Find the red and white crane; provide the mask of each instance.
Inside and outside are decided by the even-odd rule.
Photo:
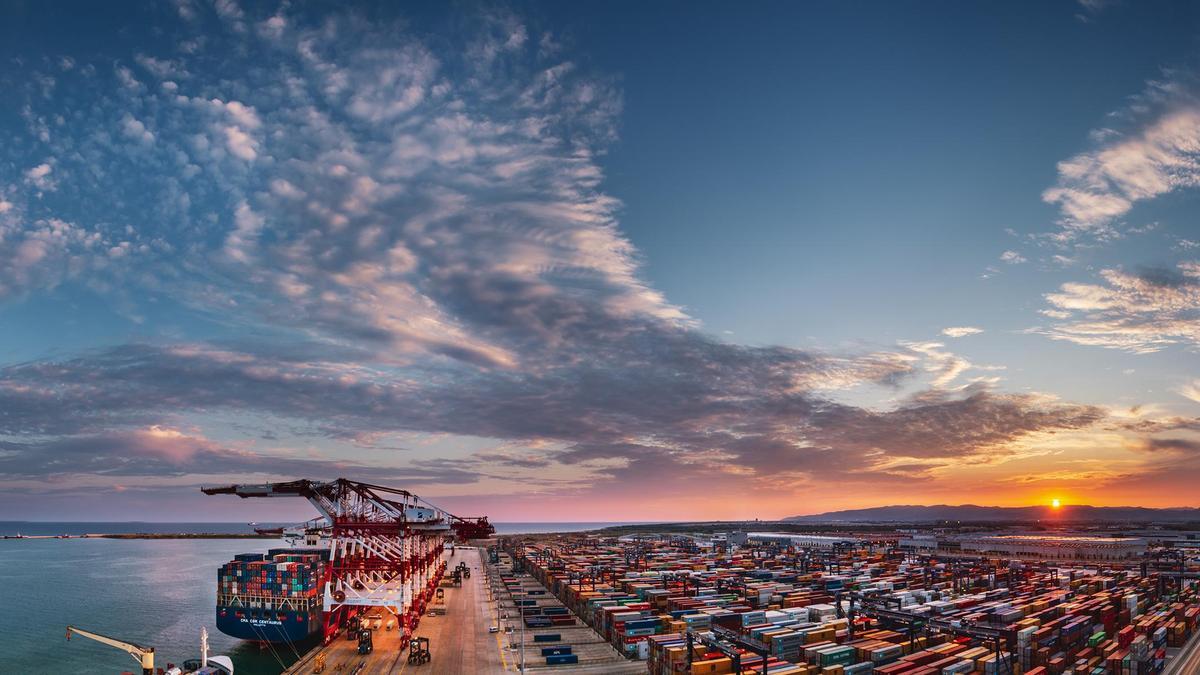
[[[407,491],[338,478],[331,481],[300,480],[265,484],[239,484],[201,489],[207,495],[232,494],[243,498],[301,497],[307,499],[328,522],[330,554],[322,590],[325,618],[324,639],[330,641],[349,617],[367,607],[386,608],[400,618],[401,625],[408,630],[415,628],[445,569],[441,556],[446,540],[454,536],[461,540],[488,537],[495,531],[485,518],[461,518],[436,507]]]

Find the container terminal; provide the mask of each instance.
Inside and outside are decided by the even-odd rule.
[[[291,666],[279,661],[285,675],[330,674],[567,672],[590,675],[762,673],[766,675],[950,675],[967,672],[988,675],[1194,675],[1200,673],[1200,568],[1195,548],[1174,547],[1154,537],[1092,532],[937,531],[783,532],[646,532],[621,536],[600,532],[496,537],[486,518],[460,518],[402,490],[340,479],[203,488],[207,494],[257,498],[299,497],[308,500],[322,516],[280,535],[287,545],[236,556],[217,571],[216,626],[226,634],[300,657]]]
[[[710,539],[673,535],[611,538],[577,535],[502,538],[501,545],[520,571],[527,572],[574,616],[651,675],[749,673],[784,675],[848,674],[917,675],[964,673],[1044,675],[1083,674],[1200,673],[1200,646],[1196,637],[1200,600],[1195,584],[1200,568],[1187,554],[1120,538],[1071,535],[1024,535],[978,546],[1016,546],[1019,550],[1008,556],[979,555],[947,539],[946,549],[904,550],[901,537],[735,533]],[[526,627],[543,634],[555,631],[556,613],[531,605],[523,611]]]

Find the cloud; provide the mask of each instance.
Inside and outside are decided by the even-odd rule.
[[[54,218],[29,222],[4,202],[9,208],[0,209],[0,301],[20,296],[31,290],[54,287],[66,280],[74,278],[93,270],[98,263],[100,251],[105,243],[100,235],[68,222]]]
[[[1124,350],[1135,353],[1151,353],[1176,344],[1193,345],[1200,344],[1200,262],[1183,262],[1174,269],[1147,269],[1135,273],[1114,269],[1101,271],[1102,284],[1066,283],[1058,291],[1045,296],[1051,307],[1042,313],[1060,321],[1052,326],[1032,330],[1057,340]]]
[[[998,366],[980,366],[972,363],[965,358],[945,350],[942,342],[901,342],[902,346],[922,356],[924,360],[923,368],[934,376],[931,384],[933,393],[946,388],[961,375],[969,370],[995,371],[1004,369]],[[983,332],[976,329],[968,329],[963,335],[968,335],[978,332]],[[981,378],[977,378],[972,382],[979,382]],[[957,386],[962,388],[970,384],[964,385]],[[988,381],[995,383],[993,379]]]
[[[24,174],[26,183],[40,190],[49,192],[56,189],[57,183],[51,174],[53,173],[53,168],[51,164],[47,163],[43,163],[26,170]]]
[[[1113,236],[1113,222],[1127,214],[1135,204],[1174,191],[1196,187],[1200,181],[1200,105],[1191,98],[1177,95],[1160,106],[1163,112],[1130,134],[1109,136],[1097,149],[1079,154],[1058,164],[1058,181],[1043,193],[1043,200],[1060,208],[1062,232],[1057,237],[1062,241],[1070,241],[1086,234],[1102,237]],[[1174,84],[1151,83],[1159,92],[1179,90]]]
[[[147,87],[126,67],[88,80],[76,69],[65,75],[78,97],[35,115],[60,114],[73,120],[69,136],[42,141],[61,180],[57,203],[34,200],[0,216],[0,299],[72,282],[168,297],[180,312],[218,323],[235,336],[219,343],[169,337],[0,367],[0,436],[7,475],[29,479],[118,461],[119,470],[174,473],[262,473],[270,463],[258,450],[215,442],[196,419],[225,415],[281,435],[314,437],[335,450],[310,461],[289,454],[276,470],[327,475],[364,440],[414,432],[487,440],[490,449],[457,457],[425,457],[372,475],[442,485],[504,479],[533,468],[578,491],[582,477],[607,494],[710,490],[715,475],[729,488],[789,491],[814,480],[900,485],[927,480],[942,467],[1002,455],[1009,444],[1101,423],[1104,409],[994,391],[988,380],[963,376],[978,366],[932,342],[848,354],[726,343],[704,333],[692,317],[644,281],[639,253],[618,226],[619,202],[604,192],[600,159],[616,137],[622,101],[614,82],[531,42],[524,24],[506,13],[488,14],[469,24],[471,33],[428,42],[405,24],[374,25],[352,13],[316,17],[225,2],[214,7],[227,28],[210,34],[203,51],[226,55],[218,60],[185,51],[170,58],[170,73],[188,73],[171,87]],[[162,55],[145,54],[138,66],[157,78]],[[840,401],[850,390],[871,392],[872,404]],[[278,15],[285,29],[246,31]],[[125,143],[93,130],[118,131],[145,143]],[[184,2],[176,6],[189,22],[200,8]],[[927,380],[930,385],[900,397],[900,387]],[[86,205],[86,210],[64,214],[61,203]]]
[[[1139,450],[1149,453],[1162,453],[1182,455],[1192,458],[1200,457],[1200,441],[1191,439],[1173,438],[1148,438],[1141,440],[1138,446]]]
[[[1076,14],[1076,18],[1084,23],[1088,23],[1097,15],[1106,9],[1116,4],[1119,0],[1077,0],[1078,5],[1084,10],[1082,13]]]
[[[188,77],[188,73],[182,67],[179,62],[167,59],[157,58],[143,54],[139,54],[135,56],[135,61],[145,70],[160,79],[180,79]]]
[[[983,333],[985,331],[980,328],[968,326],[961,326],[959,327],[949,327],[945,328],[941,331],[943,335],[954,338],[959,338]]]
[[[1002,253],[999,259],[1003,262],[1014,265],[1027,262],[1027,259],[1016,251],[1008,250]]]
[[[225,249],[226,254],[237,261],[245,263],[250,261],[258,234],[265,224],[265,218],[250,208],[246,202],[242,201],[236,206],[234,214],[235,230],[229,234],[226,240]]]
[[[1193,380],[1193,381],[1182,386],[1178,390],[1179,394],[1195,402],[1200,403],[1200,380]]]
[[[979,387],[922,396],[894,409],[876,410],[835,403],[802,385],[828,366],[820,356],[780,349],[749,348],[714,342],[689,331],[613,344],[594,357],[533,372],[480,372],[470,376],[402,377],[342,360],[318,362],[308,357],[329,353],[318,345],[289,359],[204,345],[166,348],[125,347],[70,361],[29,364],[0,370],[0,435],[100,439],[112,428],[145,428],[170,415],[223,410],[259,417],[269,424],[300,424],[329,439],[415,431],[507,440],[530,451],[485,452],[455,462],[456,470],[478,476],[498,468],[571,467],[597,474],[597,484],[653,485],[669,470],[673,476],[672,492],[704,481],[714,467],[738,467],[737,482],[781,488],[810,479],[907,482],[923,471],[896,469],[901,459],[958,461],[998,452],[1003,445],[1031,434],[1076,429],[1104,419],[1104,411],[1029,395],[1000,395]],[[908,370],[908,360],[899,359],[864,372],[862,382],[884,382]]]
[[[193,3],[193,0],[172,0],[172,3],[175,7],[181,19],[187,21],[191,21],[196,19],[198,15],[198,11]]]
[[[148,145],[154,142],[154,134],[147,129],[144,123],[130,115],[126,114],[122,119],[121,126],[123,134],[127,137],[144,145]]]
[[[28,479],[56,482],[77,475],[103,476],[110,480],[115,477],[137,477],[139,481],[204,476],[217,477],[254,475],[281,478],[305,476],[327,479],[342,476],[354,476],[364,479],[395,481],[407,485],[434,483],[471,484],[482,476],[459,462],[444,460],[429,461],[418,467],[393,468],[350,461],[301,456],[292,452],[258,451],[245,447],[227,447],[198,433],[160,425],[146,427],[87,435],[66,436],[47,441],[15,442],[0,441],[0,477],[17,481]]]
[[[225,137],[227,147],[232,154],[241,159],[248,161],[252,161],[256,159],[258,155],[258,144],[253,138],[238,126],[231,125],[222,128],[222,132]]]

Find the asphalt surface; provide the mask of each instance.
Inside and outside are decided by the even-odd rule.
[[[498,612],[512,618],[519,627],[519,613],[511,597],[503,590],[497,598],[490,597],[480,548],[458,548],[454,555],[443,554],[449,571],[465,560],[472,573],[461,587],[445,587],[445,615],[423,616],[414,635],[429,638],[432,661],[422,665],[409,665],[398,631],[376,630],[374,637],[374,654],[358,656],[356,641],[338,639],[326,648],[313,650],[283,675],[309,675],[314,673],[316,654],[323,652],[326,657],[325,675],[499,675],[519,672],[519,645],[525,641],[527,673],[565,672],[574,675],[620,675],[645,673],[645,662],[626,660],[589,627],[580,622],[575,626],[527,632],[523,637],[520,631],[489,633],[489,627],[496,625]],[[539,649],[546,644],[533,642],[534,632],[553,632],[563,635],[562,644],[570,644],[581,659],[578,665],[546,666]],[[538,582],[527,575],[520,575],[522,587],[542,588]],[[561,605],[553,596],[545,594],[538,604]],[[510,565],[501,565],[506,572],[512,571]]]
[[[472,570],[472,576],[459,587],[445,588],[446,615],[422,617],[414,635],[429,638],[432,661],[423,665],[408,665],[408,651],[403,651],[399,631],[376,630],[374,637],[374,653],[365,656],[357,655],[357,642],[339,638],[328,646],[312,652],[287,671],[284,675],[308,675],[314,672],[317,653],[323,652],[326,657],[325,673],[332,675],[460,675],[469,674],[492,675],[506,672],[506,663],[503,658],[498,634],[488,633],[491,624],[479,549],[459,547],[454,556],[443,554],[450,570],[464,560]]]

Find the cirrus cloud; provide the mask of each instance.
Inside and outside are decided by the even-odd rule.
[[[1171,345],[1200,345],[1200,262],[1183,262],[1173,269],[1148,269],[1137,272],[1109,269],[1099,273],[1103,283],[1065,283],[1058,291],[1044,296],[1051,307],[1042,313],[1059,321],[1051,326],[1033,330],[1054,339],[1139,353],[1157,352]]]
[[[1129,108],[1112,114],[1117,120],[1134,118],[1127,133],[1107,127],[1092,133],[1098,147],[1059,162],[1057,183],[1043,193],[1043,200],[1059,208],[1061,229],[1054,238],[1065,244],[1085,236],[1108,240],[1121,235],[1113,225],[1139,203],[1175,191],[1197,187],[1200,183],[1200,102],[1194,94],[1197,82],[1185,70],[1170,71],[1164,79],[1150,82]]]

